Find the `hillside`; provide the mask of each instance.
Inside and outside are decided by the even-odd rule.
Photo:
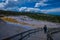
[[[24,15],[28,16],[34,19],[40,20],[44,20],[47,21],[60,23],[60,16],[54,15],[45,14],[41,13],[36,13],[24,12],[19,12],[7,11],[0,10],[0,15],[9,16],[13,16]]]

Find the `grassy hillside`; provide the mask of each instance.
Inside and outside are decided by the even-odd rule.
[[[0,10],[0,15],[11,16],[16,16],[21,15],[25,15],[38,20],[44,20],[53,22],[57,22],[60,23],[60,16],[52,15],[40,13],[36,13],[24,12],[18,12],[6,11]]]

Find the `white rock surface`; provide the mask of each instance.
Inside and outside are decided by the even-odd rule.
[[[55,23],[46,21],[36,20],[31,18],[27,16],[8,16],[8,18],[12,18],[17,20],[19,22],[25,22],[26,23],[35,25],[35,27],[44,27],[42,26],[47,25],[47,27],[52,27],[50,28],[55,27],[60,27],[60,23]]]

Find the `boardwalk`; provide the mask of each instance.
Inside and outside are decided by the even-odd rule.
[[[34,33],[31,35],[30,36],[28,39],[23,39],[26,40],[47,40],[47,36],[44,32],[43,30],[41,31],[40,31],[36,33]]]
[[[23,40],[47,40],[47,36],[46,35],[43,31],[42,29],[42,31],[34,33],[31,34],[26,36],[21,39],[20,38],[21,36],[20,35],[16,36],[15,35],[12,39],[12,37],[8,39],[5,39],[3,40],[9,40],[9,39],[14,40],[20,40],[18,39]],[[29,32],[28,31],[28,33],[29,33]],[[27,33],[26,32],[26,34],[27,34]],[[24,34],[23,33],[23,35],[24,35]]]

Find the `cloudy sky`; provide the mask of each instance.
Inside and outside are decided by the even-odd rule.
[[[21,11],[34,12],[41,12],[49,14],[60,15],[60,0],[0,0],[0,10],[4,10],[17,11]]]

